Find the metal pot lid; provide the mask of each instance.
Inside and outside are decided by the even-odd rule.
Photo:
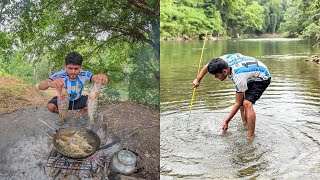
[[[131,166],[135,166],[137,161],[137,159],[136,155],[132,152],[128,150],[120,150],[117,155],[118,159],[120,162],[121,163],[125,165]]]

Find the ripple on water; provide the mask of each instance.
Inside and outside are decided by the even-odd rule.
[[[246,128],[242,126],[241,120],[238,113],[230,123],[228,133],[222,134],[220,129],[222,121],[231,108],[221,111],[193,110],[188,121],[188,112],[183,112],[167,115],[161,114],[161,178],[170,179],[184,178],[188,179],[249,178],[279,178],[286,177],[288,178],[309,176],[307,172],[319,172],[318,153],[319,148],[320,136],[317,135],[320,129],[320,122],[318,117],[314,116],[306,115],[296,110],[294,105],[290,107],[281,109],[276,107],[260,105],[255,108],[257,113],[256,136],[254,141],[248,141],[246,137]],[[268,104],[268,99],[264,99],[262,104]],[[314,110],[314,106],[309,106],[308,109]]]
[[[256,125],[256,136],[254,141],[246,141],[246,129],[242,126],[239,113],[233,118],[229,125],[229,131],[225,134],[221,133],[221,124],[230,108],[224,109],[234,104],[234,89],[231,81],[218,82],[204,78],[202,83],[206,84],[197,93],[190,116],[190,120],[188,122],[189,106],[191,95],[188,88],[192,78],[186,76],[183,70],[178,77],[179,81],[186,81],[185,86],[176,93],[176,81],[171,81],[171,94],[161,93],[165,98],[161,98],[161,176],[165,179],[177,179],[181,177],[188,179],[248,179],[252,178],[265,179],[320,179],[320,173],[320,135],[320,107],[319,68],[312,63],[304,62],[309,54],[318,51],[313,48],[309,49],[297,42],[286,43],[278,41],[295,41],[299,39],[266,39],[247,39],[243,41],[269,41],[278,46],[270,46],[269,42],[258,44],[269,51],[254,52],[255,56],[268,66],[272,77],[271,84],[254,107],[257,116]],[[247,43],[239,43],[243,45]]]

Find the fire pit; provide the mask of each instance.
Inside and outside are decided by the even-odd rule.
[[[55,131],[55,134],[52,135],[54,145],[45,164],[44,169],[46,175],[46,168],[50,167],[50,176],[54,178],[60,175],[73,175],[80,178],[100,178],[104,177],[108,174],[107,170],[112,154],[107,152],[107,157],[102,149],[107,149],[120,142],[120,138],[115,138],[112,142],[105,145],[101,146],[99,136],[93,131],[89,129],[83,128],[73,127],[56,129],[50,125],[39,118],[38,120],[46,125]],[[57,143],[58,140],[66,142],[66,146],[71,146],[71,144],[77,144],[80,142],[75,141],[82,137],[90,147],[94,147],[88,155],[82,156],[84,155],[79,156],[72,153],[71,152],[67,153],[66,148]],[[70,138],[66,140],[61,137]]]
[[[54,178],[60,175],[62,176],[71,175],[71,174],[76,176],[80,178],[91,178],[100,177],[100,178],[107,175],[108,173],[108,167],[111,157],[112,156],[103,156],[101,152],[97,152],[92,155],[89,157],[84,158],[80,159],[75,159],[67,157],[61,154],[53,147],[49,155],[45,165],[44,168],[45,173],[47,174],[48,168],[50,169],[50,176]]]

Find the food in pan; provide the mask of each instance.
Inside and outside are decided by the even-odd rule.
[[[70,136],[70,135],[71,134],[67,135],[62,134],[58,139],[57,137],[56,141],[60,147],[61,147],[63,152],[67,155],[71,157],[83,157],[87,156],[91,153],[92,153],[94,149],[93,148],[87,141],[85,138],[80,135],[78,130],[77,132]]]

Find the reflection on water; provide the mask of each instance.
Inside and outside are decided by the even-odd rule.
[[[200,55],[202,42],[195,41],[189,42],[161,42],[161,157],[161,179],[214,179],[257,178],[268,179],[272,178],[299,179],[318,179],[320,175],[319,151],[320,147],[320,67],[313,63],[303,61],[307,57],[320,51],[313,48],[311,43],[307,41],[295,40],[285,41],[281,40],[274,41],[260,40],[238,41],[227,41],[207,42],[204,59],[206,63],[213,57],[228,53],[238,52],[246,55],[255,57],[268,66],[272,77],[272,82],[261,98],[254,107],[257,114],[256,137],[253,141],[248,141],[246,129],[242,124],[239,113],[229,122],[229,131],[225,134],[221,134],[221,125],[234,101],[234,85],[228,80],[221,82],[207,75],[202,81],[196,93],[192,111],[189,111],[189,107],[192,90],[192,82],[197,72],[197,65]]]

